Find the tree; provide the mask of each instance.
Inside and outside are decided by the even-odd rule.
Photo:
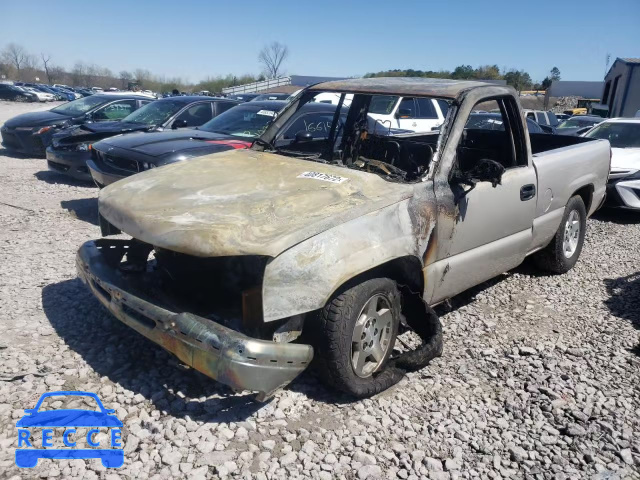
[[[552,81],[558,81],[561,79],[561,75],[560,70],[556,67],[555,66],[551,69],[550,73],[550,77]]]
[[[467,79],[474,78],[475,71],[471,65],[460,65],[454,69],[454,70],[451,74],[451,78],[456,79]]]
[[[258,56],[259,63],[263,66],[265,75],[269,78],[277,78],[282,73],[281,68],[282,64],[286,59],[288,57],[289,51],[287,46],[275,41],[263,48],[260,52]]]
[[[86,65],[82,62],[76,62],[71,72],[71,80],[73,86],[90,86],[86,80]]]
[[[542,82],[542,89],[546,90],[551,86],[552,80],[549,76],[546,76]]]
[[[506,80],[507,84],[512,86],[519,92],[528,88],[531,86],[532,82],[530,75],[526,72],[522,70],[511,70],[504,75],[504,80]]]
[[[119,78],[121,81],[121,89],[123,90],[128,89],[129,82],[133,79],[133,75],[129,72],[124,70],[119,72]]]
[[[19,80],[21,77],[21,70],[25,67],[25,63],[29,62],[29,55],[23,47],[19,45],[14,43],[9,43],[2,52],[2,57],[5,62],[9,64],[16,69],[17,73],[17,79]]]
[[[53,65],[48,67],[47,73],[49,84],[53,84],[58,82],[62,80],[66,74],[65,70],[61,66]]]
[[[54,82],[52,79],[50,71],[49,64],[51,59],[51,55],[41,52],[41,57],[44,70],[47,77],[47,80],[49,84],[53,84]]]

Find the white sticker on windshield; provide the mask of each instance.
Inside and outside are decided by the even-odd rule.
[[[340,184],[349,179],[348,178],[317,172],[303,172],[296,178],[306,178],[313,179],[335,183]]]
[[[262,115],[271,116],[271,117],[275,116],[276,112],[274,111],[265,110],[261,110],[257,112],[258,115]]]

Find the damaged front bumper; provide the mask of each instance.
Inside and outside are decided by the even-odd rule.
[[[137,291],[133,283],[118,268],[119,263],[131,245],[131,241],[102,239],[87,242],[79,249],[76,259],[76,265],[79,277],[91,290],[101,303],[122,322],[175,355],[183,362],[208,376],[237,390],[258,391],[261,398],[266,398],[279,388],[288,384],[309,365],[313,356],[313,347],[304,344],[280,343],[252,338],[206,318],[186,312],[178,313],[159,306],[141,291]]]

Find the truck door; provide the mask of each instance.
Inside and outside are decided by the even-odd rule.
[[[446,148],[455,150],[451,168],[442,168],[435,178],[435,190],[439,211],[453,212],[453,219],[439,214],[437,228],[437,254],[432,265],[427,266],[427,283],[431,285],[425,293],[428,301],[437,302],[450,297],[516,266],[522,262],[532,242],[532,229],[536,206],[537,184],[536,173],[530,161],[521,114],[513,97],[505,96],[490,99],[491,106],[486,100],[477,103],[472,109],[491,110],[498,107],[500,113],[469,114],[469,108],[461,109],[458,115],[468,115],[464,130],[460,133],[452,133]],[[478,182],[473,189],[451,180],[450,174],[457,167],[461,173],[473,168],[482,159],[490,159],[501,163],[505,169],[501,183],[494,187],[488,182]]]

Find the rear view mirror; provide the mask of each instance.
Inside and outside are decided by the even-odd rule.
[[[173,122],[172,126],[172,130],[173,129],[183,128],[188,126],[187,121],[183,119],[177,119]]]
[[[307,131],[303,130],[296,132],[295,138],[295,142],[300,143],[309,142],[313,140],[313,137],[311,133]]]

